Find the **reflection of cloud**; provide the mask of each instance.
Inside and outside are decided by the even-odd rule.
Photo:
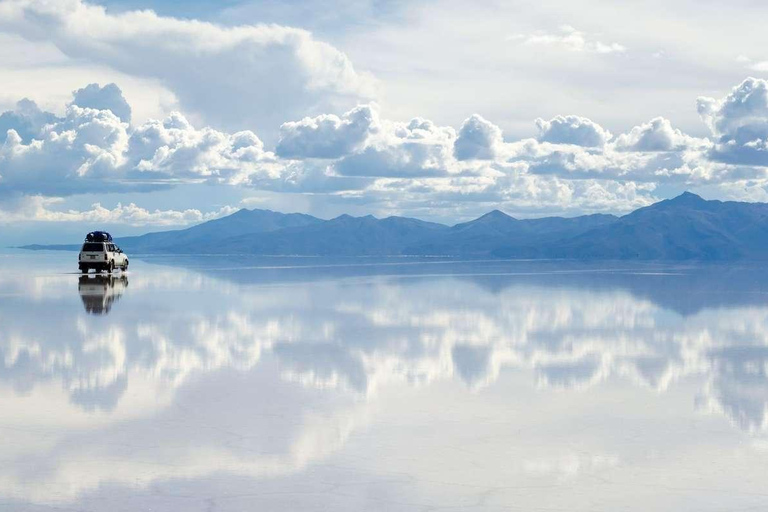
[[[595,356],[591,356],[578,360],[561,363],[556,362],[543,364],[536,369],[540,383],[545,386],[557,388],[570,389],[576,389],[588,387],[600,381],[608,372],[609,364]]]
[[[737,346],[718,349],[710,352],[710,360],[713,370],[713,375],[706,389],[698,401],[703,408],[718,411],[725,414],[742,429],[753,432],[768,432],[768,345],[760,346]]]
[[[211,383],[191,385],[192,395],[185,394],[174,401],[174,406],[155,412],[154,416],[134,419],[129,423],[106,424],[97,429],[87,428],[79,432],[51,431],[44,447],[36,444],[0,468],[0,497],[19,495],[39,504],[67,501],[107,483],[141,488],[161,480],[198,478],[219,472],[252,478],[273,477],[295,473],[314,461],[325,458],[340,448],[354,429],[368,421],[369,408],[366,404],[320,396],[315,391],[251,375],[226,382],[224,386],[214,382],[211,390],[201,389]],[[26,471],[14,471],[16,461],[18,466],[34,468]],[[221,392],[238,388],[238,394]]]
[[[451,354],[455,370],[461,378],[471,386],[483,384],[487,383],[489,375],[495,375],[491,368],[492,362],[492,351],[490,347],[486,346],[475,346],[458,344],[454,346]]]
[[[766,376],[764,351],[768,349],[768,309],[759,307],[719,308],[681,316],[629,292],[611,288],[597,290],[544,286],[521,282],[489,290],[469,281],[442,279],[413,282],[384,281],[373,287],[346,287],[338,282],[324,282],[302,287],[270,287],[268,293],[248,292],[193,273],[167,272],[168,279],[132,278],[131,289],[136,294],[153,294],[190,287],[202,293],[213,291],[235,299],[211,308],[199,304],[181,315],[141,310],[140,320],[127,322],[115,320],[108,329],[94,327],[84,320],[60,319],[53,331],[12,317],[2,324],[0,381],[10,381],[18,391],[30,392],[38,382],[59,380],[70,394],[70,400],[88,410],[113,410],[131,386],[127,374],[141,375],[164,386],[179,387],[192,375],[229,367],[248,370],[257,366],[266,352],[280,361],[282,378],[310,387],[348,389],[367,396],[382,384],[395,380],[418,383],[457,378],[476,390],[495,381],[502,367],[532,370],[540,387],[561,389],[588,388],[616,375],[661,392],[685,375],[706,375],[710,383],[699,402],[726,414],[745,430],[765,430]],[[57,281],[47,281],[55,289]]]
[[[588,390],[620,379],[663,392],[688,375],[705,381],[696,402],[702,410],[719,412],[758,439],[768,432],[768,308],[761,304],[709,307],[685,315],[618,286],[567,286],[562,279],[544,284],[531,277],[494,277],[494,287],[459,278],[340,280],[246,286],[226,283],[188,271],[153,269],[153,279],[139,273],[131,276],[130,296],[106,318],[86,315],[73,288],[75,277],[45,278],[44,284],[13,284],[13,302],[0,295],[0,385],[15,391],[0,393],[0,408],[10,416],[4,423],[52,432],[45,442],[14,447],[21,457],[38,457],[40,474],[16,475],[13,462],[0,469],[0,491],[11,489],[45,502],[44,489],[53,489],[66,499],[107,482],[147,485],[159,479],[200,477],[220,470],[251,477],[290,474],[340,449],[356,427],[368,421],[371,405],[390,386],[458,380],[477,393],[495,382],[505,369],[524,370],[543,394],[555,390]],[[527,473],[567,477],[613,467],[617,457],[579,454],[546,453],[520,463]],[[45,309],[47,322],[32,321]],[[109,476],[98,469],[110,464]]]

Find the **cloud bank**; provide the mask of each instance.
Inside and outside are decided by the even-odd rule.
[[[237,208],[226,206],[216,211],[204,213],[197,209],[177,210],[150,210],[140,207],[133,203],[125,205],[118,203],[116,207],[110,209],[103,206],[99,203],[95,203],[87,210],[58,210],[51,208],[61,201],[59,199],[34,196],[24,198],[16,203],[10,211],[0,209],[0,224],[35,221],[44,222],[86,222],[94,224],[122,224],[134,226],[154,226],[159,227],[184,225],[203,222],[235,213]]]
[[[657,188],[662,185],[679,189],[705,188],[724,198],[767,200],[768,82],[750,77],[721,99],[698,98],[698,111],[713,136],[701,139],[684,133],[659,116],[615,136],[592,119],[571,115],[535,120],[538,136],[509,142],[495,123],[478,115],[472,115],[457,129],[417,117],[407,121],[394,121],[383,117],[377,104],[362,104],[340,114],[325,114],[282,123],[276,149],[269,150],[255,132],[248,130],[230,132],[194,124],[181,112],[133,126],[129,121],[131,110],[118,86],[91,84],[75,91],[63,117],[44,111],[28,100],[19,101],[16,108],[0,115],[0,125],[6,129],[0,151],[0,201],[36,196],[55,198],[87,193],[117,193],[156,190],[182,183],[204,183],[272,193],[303,194],[322,199],[329,204],[356,205],[379,214],[403,214],[453,219],[478,215],[497,207],[521,214],[571,214],[600,211],[623,212],[655,202]]]

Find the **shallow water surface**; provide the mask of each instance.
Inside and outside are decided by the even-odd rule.
[[[161,258],[133,259],[129,274],[78,276],[71,253],[0,253],[0,511],[169,511],[334,510],[516,510],[529,511],[768,510],[768,269],[753,265],[709,266],[617,263],[589,264],[558,262],[469,262],[404,259],[325,260],[278,258]]]

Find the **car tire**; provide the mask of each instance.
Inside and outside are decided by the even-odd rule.
[[[124,272],[128,270],[129,262],[127,259],[126,260],[122,268],[122,269]]]
[[[89,270],[89,268],[81,265],[80,270],[82,274],[87,274]]]

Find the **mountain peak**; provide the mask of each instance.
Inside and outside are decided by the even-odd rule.
[[[483,219],[492,220],[514,220],[514,218],[501,211],[497,209],[495,209],[478,218],[477,220]]]
[[[366,221],[377,220],[375,216],[369,214],[364,216],[357,217],[347,214],[342,214],[330,220],[335,221],[341,221],[345,222],[354,221]]]
[[[490,230],[495,232],[507,230],[520,223],[518,220],[498,210],[493,210],[473,220],[467,222],[454,225],[452,229],[461,231],[466,229],[479,230]]]
[[[681,194],[669,200],[676,203],[693,204],[699,203],[706,202],[702,197],[689,191],[686,191]]]

